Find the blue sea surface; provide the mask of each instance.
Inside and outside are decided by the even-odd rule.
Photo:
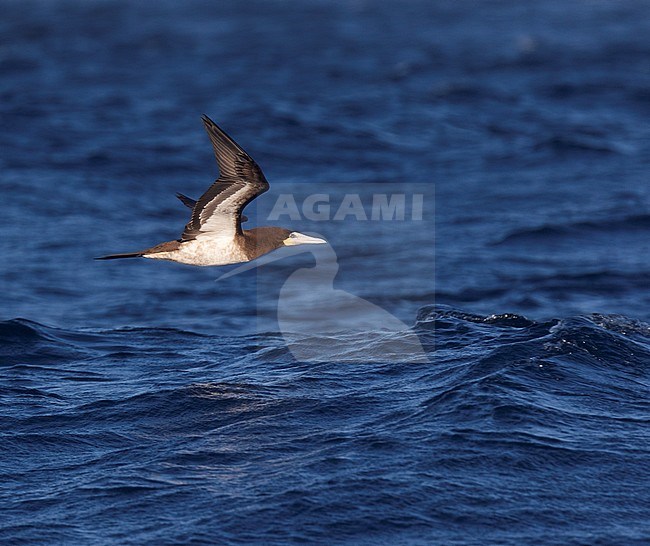
[[[545,1],[535,3],[448,1],[172,2],[5,0],[0,21],[0,186],[3,198],[0,247],[0,544],[70,544],[633,545],[650,544],[650,26],[646,1]],[[179,236],[190,214],[173,193],[198,197],[215,180],[217,168],[199,117],[209,114],[260,164],[272,188],[247,208],[248,227],[272,224],[323,235],[329,243],[221,280],[232,268],[200,268],[153,260],[93,261],[95,256],[142,249]],[[405,196],[405,220],[371,220],[375,196]],[[332,212],[324,222],[303,215],[302,204],[313,194],[324,194]],[[334,280],[300,289],[294,280],[321,268],[326,254]],[[268,221],[281,196],[291,196],[302,214]],[[293,337],[282,318],[297,308],[311,330]],[[359,212],[334,220],[347,195],[358,197],[368,221]],[[325,306],[337,296],[356,303],[338,315]],[[417,344],[410,343],[385,327],[402,321]],[[415,196],[422,196],[422,219],[410,207]]]

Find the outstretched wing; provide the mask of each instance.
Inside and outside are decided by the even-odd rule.
[[[193,209],[196,204],[196,200],[193,199],[182,194],[178,192],[177,191],[176,195],[179,200],[190,209]]]
[[[182,242],[202,237],[222,237],[231,239],[242,232],[241,224],[243,208],[255,198],[268,190],[269,186],[260,168],[250,156],[208,117],[204,115],[202,119],[213,146],[220,173],[219,177],[215,182],[199,199],[194,206],[191,218],[182,235]]]

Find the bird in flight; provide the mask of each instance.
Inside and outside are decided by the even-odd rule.
[[[207,116],[203,115],[202,120],[212,144],[219,169],[220,176],[197,201],[180,194],[176,195],[184,204],[192,209],[191,217],[179,239],[162,243],[142,251],[108,255],[96,258],[102,260],[140,257],[173,261],[198,266],[216,266],[247,262],[281,247],[308,244],[324,244],[326,240],[278,227],[260,227],[243,231],[241,223],[248,219],[241,213],[249,203],[269,189],[269,185],[261,169],[251,157],[231,138]]]

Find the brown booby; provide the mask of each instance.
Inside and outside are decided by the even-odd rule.
[[[260,227],[247,230],[242,230],[241,223],[247,219],[241,212],[254,199],[269,189],[269,185],[260,167],[243,149],[207,116],[203,115],[202,120],[212,144],[218,165],[220,176],[197,201],[180,194],[176,195],[183,203],[192,209],[191,219],[185,227],[180,239],[159,244],[143,251],[109,255],[97,258],[101,260],[139,257],[168,260],[198,266],[213,266],[247,262],[281,247],[305,244],[323,244],[325,240],[278,227]]]

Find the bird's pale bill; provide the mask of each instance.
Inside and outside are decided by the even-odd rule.
[[[286,246],[292,246],[306,244],[325,244],[328,242],[321,238],[309,236],[298,232],[292,232],[287,239],[282,242]]]

